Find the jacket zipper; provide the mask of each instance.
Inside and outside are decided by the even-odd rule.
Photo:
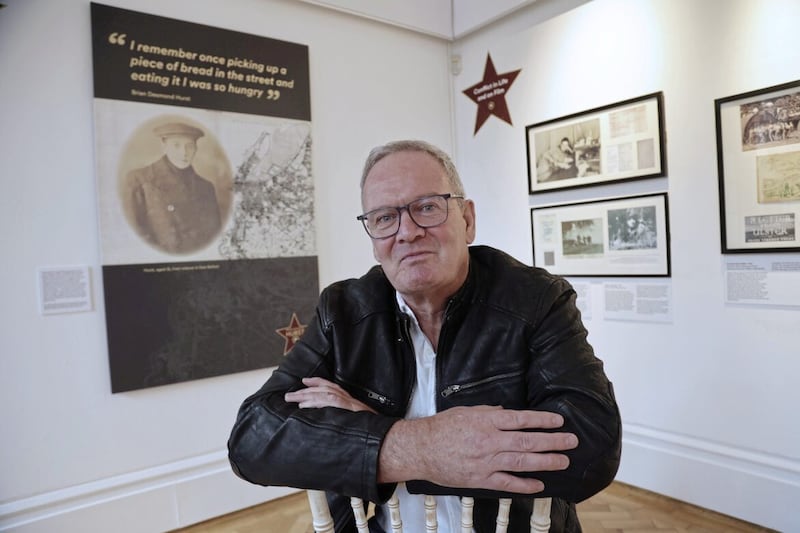
[[[364,391],[369,399],[377,401],[382,405],[392,407],[396,404],[389,398],[372,390],[356,384],[348,380],[342,379],[340,375],[339,379],[344,383],[346,383],[350,386]]]
[[[495,381],[510,378],[521,374],[524,372],[520,370],[518,371],[510,372],[486,378],[472,382],[461,384],[454,384],[449,386],[442,390],[440,394],[444,399],[454,394],[475,387]]]
[[[445,314],[439,336],[439,346],[437,346],[437,353],[435,371],[435,382],[437,385],[441,383],[442,369],[442,359],[441,355],[445,353],[447,347],[446,342],[450,339],[447,339],[446,334],[448,327],[449,320],[452,314],[455,303],[454,304],[454,299],[450,299],[447,304],[445,311]],[[453,392],[445,394],[446,391],[454,386],[449,386],[441,393],[441,397],[446,398]],[[436,412],[442,411],[442,408],[437,397],[436,402]]]
[[[399,312],[399,319],[401,326],[397,342],[401,345],[400,349],[404,351],[404,358],[410,362],[409,375],[416,375],[416,358],[411,340],[410,327],[410,318],[405,313]],[[406,410],[411,402],[411,398],[414,391],[414,383],[408,388],[405,400]]]
[[[395,404],[390,399],[382,395],[368,389],[364,389],[367,393],[367,394],[370,399],[375,400],[383,405],[392,406]]]

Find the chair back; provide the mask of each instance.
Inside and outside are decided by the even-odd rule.
[[[334,525],[324,490],[307,490],[312,517],[312,524],[316,533],[334,533]],[[530,533],[547,533],[550,528],[550,518],[551,498],[535,498],[530,521]],[[461,497],[461,533],[472,533],[473,529],[472,515],[474,504],[474,499],[470,497]],[[436,533],[438,529],[436,515],[436,499],[432,496],[425,496],[424,500],[426,523],[425,533]],[[351,498],[351,506],[354,514],[357,533],[368,533],[367,520],[364,504],[360,498]],[[512,500],[508,498],[500,498],[499,503],[495,533],[506,533],[508,528],[510,507]],[[403,533],[402,520],[400,514],[398,497],[394,494],[387,503],[389,511],[392,533]]]

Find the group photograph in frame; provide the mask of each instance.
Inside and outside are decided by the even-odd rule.
[[[800,215],[800,80],[715,100],[716,133],[720,208],[721,253],[763,253],[800,251],[797,228]]]
[[[658,92],[601,107],[526,126],[527,168],[530,194],[592,185],[600,183],[666,176],[666,166],[663,117],[663,94]]]
[[[534,266],[541,267],[555,274],[566,276],[602,276],[667,277],[671,276],[668,201],[666,192],[654,194],[531,208],[532,239]]]

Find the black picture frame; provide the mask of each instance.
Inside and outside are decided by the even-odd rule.
[[[621,277],[671,277],[668,194],[658,193],[614,198],[530,208],[532,233],[533,263],[555,274],[566,276]]]
[[[605,183],[661,177],[666,175],[665,135],[662,92],[655,92],[604,106],[525,126],[529,195],[552,191],[582,187]]]
[[[800,243],[797,224],[800,219],[800,80],[715,99],[715,111],[719,198],[721,250],[722,254],[793,252],[800,252]]]

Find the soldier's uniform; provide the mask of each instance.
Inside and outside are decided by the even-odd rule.
[[[221,220],[214,185],[196,173],[191,165],[182,169],[174,166],[165,155],[153,164],[128,173],[126,187],[137,232],[152,245],[166,252],[179,254],[192,252],[206,246],[221,230]],[[204,134],[201,130],[184,124],[176,123],[157,128],[153,131],[162,138],[172,135],[182,135],[197,138]]]

